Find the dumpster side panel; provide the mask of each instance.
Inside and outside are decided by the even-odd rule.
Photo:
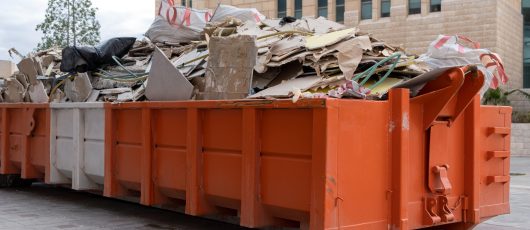
[[[172,204],[173,199],[177,199],[184,202],[186,198],[186,162],[187,138],[186,134],[187,130],[187,114],[185,109],[161,109],[159,110],[153,110],[152,114],[153,130],[152,135],[154,148],[153,153],[153,160],[152,173],[154,188],[154,200],[153,205],[171,208],[179,208]]]
[[[484,219],[498,215],[509,213],[510,209],[509,200],[510,159],[511,108],[505,107],[481,106],[480,111],[480,179],[480,218]]]
[[[64,184],[71,183],[74,166],[74,146],[73,123],[74,125],[73,116],[73,110],[60,110],[52,108],[51,113],[50,158],[51,165],[50,166],[50,183]]]
[[[200,111],[202,140],[202,144],[204,184],[205,195],[215,203],[226,208],[239,209],[241,196],[241,167],[242,137],[242,109],[225,109],[221,110],[215,109],[205,109]]]
[[[18,173],[21,173],[22,170],[25,152],[27,151],[26,143],[28,139],[27,139],[26,135],[29,131],[28,125],[29,119],[25,116],[24,109],[20,108],[7,108],[7,116],[10,121],[8,124],[8,130],[9,150],[7,151],[8,159],[9,164],[13,165]]]
[[[311,173],[312,147],[309,143],[312,139],[313,131],[313,111],[310,109],[295,109],[291,110],[273,109],[262,110],[261,127],[261,180],[263,204],[273,207],[284,208],[309,212],[310,200],[309,194],[311,182],[310,177]]]
[[[33,116],[34,128],[29,138],[29,163],[35,167],[35,170],[43,174],[49,166],[49,110],[36,109]]]
[[[73,189],[78,190],[102,190],[104,178],[104,116],[103,103],[69,103],[67,104],[51,104],[50,162],[51,162],[50,182],[60,184],[71,184]]]
[[[337,161],[338,169],[338,178],[337,182],[338,194],[336,202],[339,215],[339,229],[385,229],[389,227],[390,204],[390,178],[391,174],[390,135],[394,128],[389,119],[390,110],[389,103],[385,102],[357,101],[341,101],[338,114],[339,127],[337,128],[338,136],[338,157]]]
[[[240,215],[242,225],[256,227],[272,226],[309,226],[310,209],[314,206],[319,213],[324,210],[311,203],[325,204],[318,196],[312,196],[316,187],[324,191],[325,183],[320,184],[320,180],[325,178],[325,167],[319,168],[326,156],[326,149],[314,148],[315,137],[326,137],[326,131],[315,136],[315,124],[321,124],[320,130],[326,130],[326,115],[315,117],[314,107],[318,107],[321,115],[327,113],[323,99],[294,104],[289,101],[268,102],[257,101],[231,103],[220,101],[188,103],[187,102],[106,104],[105,149],[105,196],[138,201],[143,204],[178,210],[185,206],[185,212],[192,215]]]
[[[5,174],[20,174],[23,179],[38,179],[48,182],[49,168],[49,110],[47,104],[1,104],[0,108],[2,108],[2,147],[0,154],[1,164],[0,173]]]
[[[104,180],[104,144],[105,140],[104,136],[105,124],[105,114],[102,103],[96,108],[88,108],[80,111],[82,116],[80,119],[83,126],[83,132],[79,132],[83,135],[79,142],[83,144],[83,148],[78,149],[82,153],[79,163],[82,167],[77,175],[82,181],[86,181],[82,185],[86,184],[86,188],[94,189],[97,183],[97,189],[101,191]]]
[[[141,187],[141,175],[142,171],[141,162],[141,157],[143,154],[142,141],[142,137],[147,130],[143,130],[141,125],[142,117],[142,110],[118,110],[115,114],[114,122],[116,125],[116,142],[114,160],[115,164],[112,166],[116,167],[115,175],[116,179],[124,189],[135,191],[140,191]]]
[[[463,221],[463,203],[466,196],[465,187],[465,180],[466,175],[465,170],[466,143],[465,132],[465,116],[462,116],[458,119],[452,122],[450,126],[443,122],[439,124],[434,125],[426,131],[421,121],[423,120],[423,112],[422,107],[415,104],[411,104],[410,141],[410,147],[409,166],[410,172],[408,176],[409,185],[408,202],[407,208],[409,228],[415,228],[426,227],[434,225],[453,223]],[[437,177],[432,168],[447,165],[447,177]],[[430,186],[443,180],[447,178],[447,186],[443,184],[444,192],[431,190]],[[453,220],[432,223],[433,219],[444,215],[451,215]],[[444,206],[439,200],[447,198],[447,207],[451,208],[451,213],[445,214],[441,211]],[[430,214],[426,211],[431,200],[436,200],[432,207],[435,211]]]
[[[150,138],[150,129],[144,130],[143,123],[143,112],[141,108],[115,109],[109,104],[105,104],[105,160],[104,196],[113,197],[137,202],[142,200],[142,186],[142,174],[146,169],[145,165],[151,163],[143,160],[142,156],[148,156],[151,152],[143,150],[143,136]]]

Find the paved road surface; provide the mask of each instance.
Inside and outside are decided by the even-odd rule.
[[[0,189],[0,229],[16,230],[21,229],[156,229],[188,229],[192,230],[199,229],[242,229],[237,226],[166,211],[153,208],[144,207],[136,204],[104,198],[98,196],[80,192],[75,192],[68,189],[50,187],[42,185],[35,185],[29,188],[19,189]],[[530,229],[530,158],[512,158],[512,162],[511,199],[512,214],[501,216],[491,219],[476,228],[480,230],[495,230],[502,229],[513,230]]]
[[[153,229],[157,230],[168,229],[243,229],[237,226],[215,221],[192,217],[177,213],[142,206],[132,203],[124,202],[62,188],[57,188],[41,185],[35,185],[30,188],[18,189],[0,189],[0,229],[18,230],[35,229],[61,229],[65,230],[76,229]]]

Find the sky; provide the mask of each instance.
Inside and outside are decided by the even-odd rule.
[[[13,47],[24,55],[31,51],[36,47],[40,40],[42,35],[40,32],[35,31],[35,27],[44,20],[45,11],[47,6],[47,0],[0,0],[0,60],[12,60],[7,51]],[[125,1],[117,0],[92,0],[93,5],[98,8],[96,16],[101,25],[100,35],[102,41],[110,38],[122,36],[128,36],[141,37],[148,29],[154,18],[154,0],[129,0]]]

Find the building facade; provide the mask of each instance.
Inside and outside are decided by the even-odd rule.
[[[6,78],[11,76],[18,70],[16,66],[13,62],[6,60],[0,60],[0,78]]]
[[[524,21],[521,9],[527,9],[530,13],[530,0],[365,0],[219,0],[182,0],[181,3],[196,8],[207,8],[214,9],[219,2],[245,8],[255,8],[268,17],[273,18],[287,16],[323,16],[343,23],[348,26],[357,26],[363,31],[370,32],[376,37],[397,45],[403,45],[409,53],[420,54],[425,52],[429,44],[440,34],[457,34],[466,36],[480,43],[483,48],[487,48],[500,54],[503,59],[507,73],[510,78],[508,88],[515,88],[530,87],[530,22],[524,34],[528,36],[528,49],[526,44],[523,49],[523,29]],[[523,57],[523,50],[528,50],[528,67],[524,68]],[[527,69],[526,73],[527,77],[523,80],[523,69]],[[156,0],[158,5],[160,0]]]

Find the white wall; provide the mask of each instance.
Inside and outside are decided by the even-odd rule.
[[[511,155],[514,156],[530,156],[530,123],[514,123],[512,124],[511,143]]]

